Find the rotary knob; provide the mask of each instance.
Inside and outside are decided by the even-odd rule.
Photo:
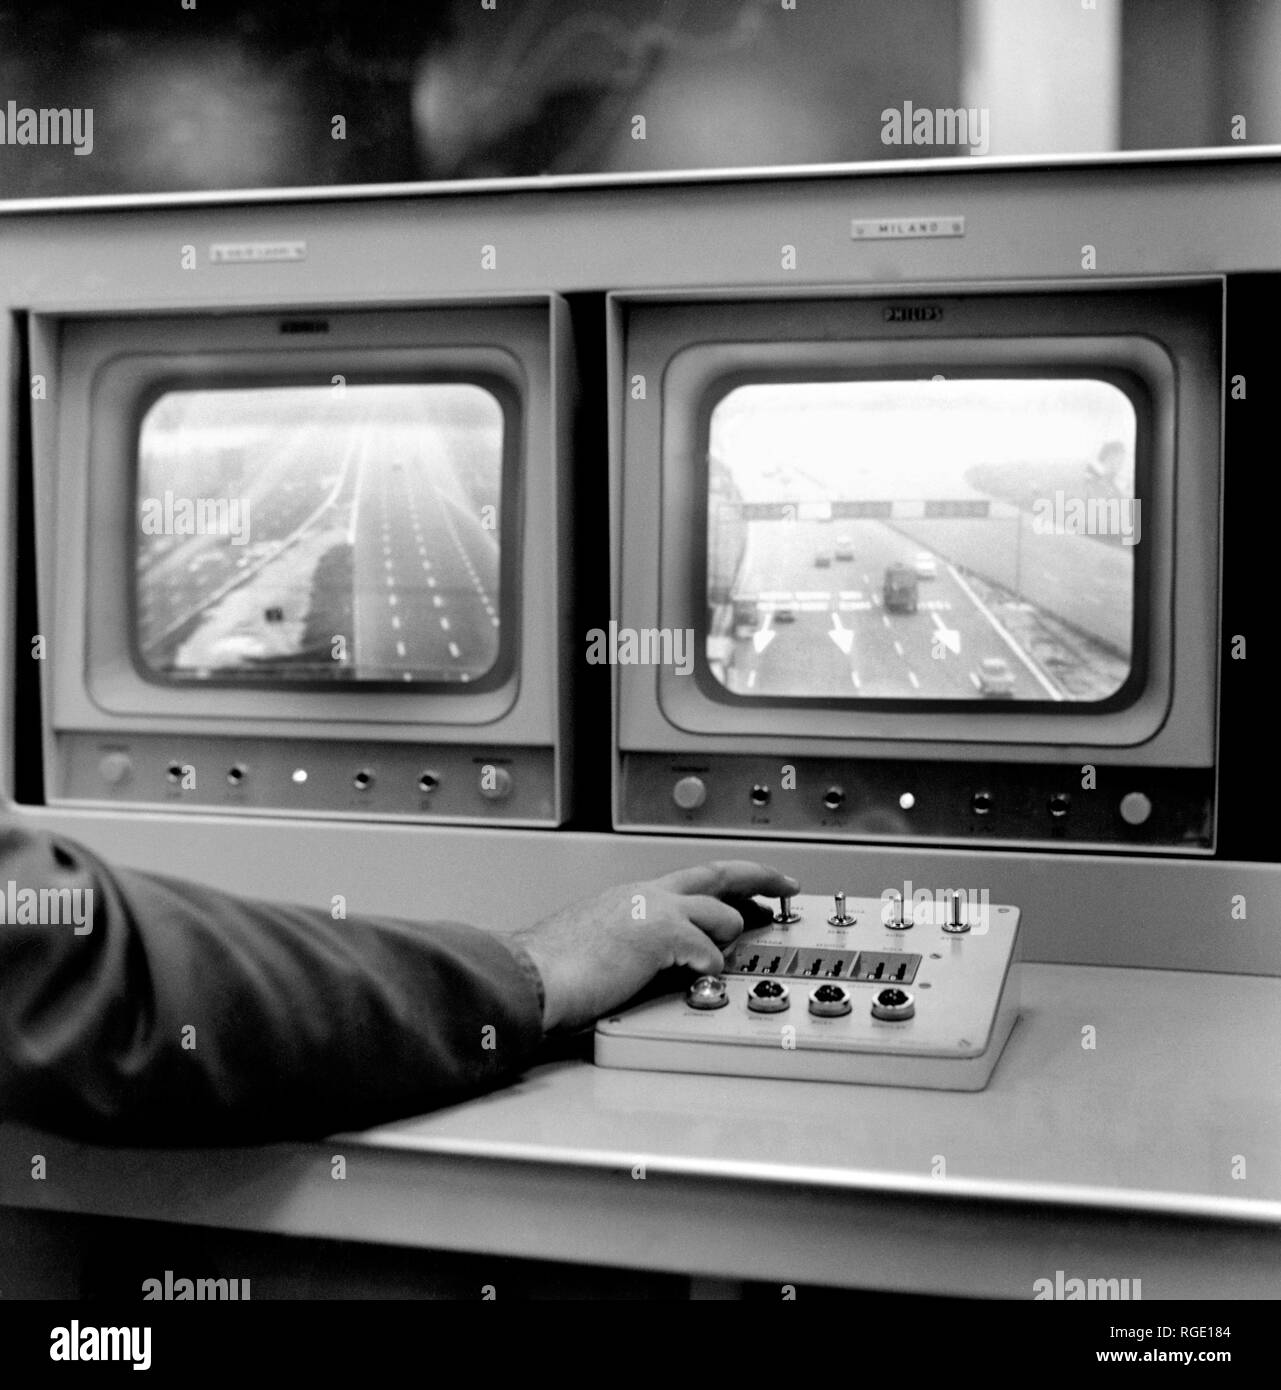
[[[683,777],[675,783],[672,794],[673,801],[680,810],[692,811],[702,806],[707,798],[707,787],[701,777],[691,775]]]

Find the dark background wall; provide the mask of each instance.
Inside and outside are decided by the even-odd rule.
[[[1009,88],[998,51],[974,68],[975,44],[1021,46],[1044,61],[1027,67],[1029,87],[1011,111],[1003,107],[994,153],[1049,148],[1037,103],[1106,100],[1120,108],[1109,137],[1065,111],[1053,148],[1155,148],[1233,143],[1232,117],[1246,115],[1248,144],[1281,141],[1281,5],[1265,0],[1008,0],[797,0],[793,11],[777,0],[502,0],[490,11],[477,0],[442,0],[435,4],[206,0],[92,6],[53,1],[36,6],[0,5],[0,105],[87,107],[94,111],[94,151],[0,144],[0,198],[820,162],[967,153],[947,148],[885,145],[881,139],[883,108],[983,103],[986,82]],[[1070,57],[1063,43],[1094,43],[1107,24],[1116,32],[1093,61],[1111,95],[1045,86]],[[645,140],[632,138],[636,115],[645,116]]]

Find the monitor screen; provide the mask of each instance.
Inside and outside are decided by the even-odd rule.
[[[735,385],[711,409],[708,445],[707,603],[706,664],[726,694],[745,699],[967,701],[1005,707],[1033,702],[1098,703],[1117,695],[1131,674],[1135,645],[1137,548],[1142,538],[1134,401],[1120,385],[1088,376],[771,381]]]
[[[134,630],[135,659],[144,675],[160,681],[253,684],[266,682],[463,683],[482,680],[498,662],[504,597],[500,590],[505,416],[497,395],[475,382],[346,384],[273,385],[163,390],[143,413],[138,434]]]

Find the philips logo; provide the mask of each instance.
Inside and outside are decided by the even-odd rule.
[[[884,321],[888,323],[904,323],[937,322],[943,318],[943,309],[939,306],[894,306],[886,307],[883,312]]]

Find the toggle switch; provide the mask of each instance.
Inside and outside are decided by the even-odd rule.
[[[901,931],[911,929],[914,923],[910,912],[905,914],[905,905],[901,894],[893,892],[889,898],[883,900],[882,917],[883,925],[892,930]]]
[[[789,896],[781,896],[780,901],[780,910],[773,915],[773,920],[776,924],[785,925],[790,925],[800,921],[800,914],[793,910],[793,899]]]
[[[951,934],[961,934],[966,933],[971,929],[966,917],[964,896],[959,893],[949,893],[946,898],[945,918],[942,925],[945,932]]]
[[[843,890],[838,890],[834,896],[834,913],[827,919],[830,925],[838,927],[847,927],[853,925],[856,919],[846,912],[846,896]]]

